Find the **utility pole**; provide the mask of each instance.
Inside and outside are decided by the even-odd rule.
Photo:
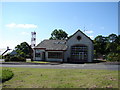
[[[12,49],[9,49],[8,45],[7,47],[7,51],[6,49],[2,54],[2,58],[3,60],[3,55],[8,51]]]

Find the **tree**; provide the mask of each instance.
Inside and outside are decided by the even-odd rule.
[[[120,35],[117,36],[119,37],[117,37],[115,42],[117,43],[117,47],[116,50],[117,48],[116,52],[119,53],[120,53]]]
[[[101,35],[97,36],[94,40],[94,46],[96,53],[96,54],[100,54],[103,55],[107,53],[106,50],[106,46],[108,42],[108,38]]]
[[[55,40],[63,40],[67,38],[68,36],[68,34],[64,31],[61,29],[57,30],[56,28],[51,34],[51,37],[48,39]]]
[[[115,61],[120,62],[120,53],[112,53],[110,52],[107,56],[107,60],[110,61]]]
[[[97,36],[94,40],[94,49],[95,53],[94,51],[94,56],[97,57],[105,55],[106,59],[109,61],[119,61],[120,55],[120,35],[117,36],[116,34],[111,34],[107,37],[105,37],[101,35]]]
[[[115,34],[110,34],[108,37],[109,42],[115,42],[117,38],[117,35]]]
[[[120,61],[119,57],[120,59],[120,35],[117,36],[116,34],[110,34],[108,37],[109,43],[108,41],[107,48],[109,52],[107,56],[106,54],[107,58],[105,58],[109,61]]]
[[[17,56],[20,56],[26,58],[32,58],[32,54],[33,50],[32,49],[27,42],[22,42],[21,44],[16,46],[15,49],[16,53],[17,51]]]
[[[118,39],[118,36],[115,34],[111,34],[108,36],[108,40],[109,42],[107,44],[106,48],[108,52],[116,53],[117,47],[119,46],[117,41],[120,41],[116,39]]]

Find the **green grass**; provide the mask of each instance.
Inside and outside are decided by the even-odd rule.
[[[33,61],[30,63],[48,63],[50,62],[40,61]]]
[[[114,88],[118,88],[118,71],[106,70],[93,70],[75,69],[49,69],[31,68],[18,68],[10,67],[12,68],[4,67],[2,68],[5,69],[11,69],[13,71],[14,75],[14,77],[8,81],[4,83],[3,84],[3,88],[110,88],[108,87]]]
[[[34,63],[41,63],[46,64],[44,63],[48,63],[50,62],[40,61],[32,61],[29,60],[25,62]]]
[[[0,59],[2,59],[2,55],[0,55]]]

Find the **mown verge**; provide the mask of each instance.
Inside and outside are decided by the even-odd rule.
[[[3,84],[3,88],[118,88],[118,81],[119,83],[118,75],[118,71],[106,70],[97,70],[91,69],[87,70],[83,69],[50,69],[32,68],[24,68],[16,67],[18,68],[12,67],[5,67],[2,69],[9,69],[13,71],[14,73],[14,77],[10,80],[4,83]]]

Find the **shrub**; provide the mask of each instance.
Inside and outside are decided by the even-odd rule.
[[[4,60],[7,61],[14,61],[25,62],[27,60],[25,58],[18,56],[11,56],[9,57],[8,57]]]
[[[2,72],[2,77],[0,77],[0,80],[3,82],[7,81],[12,78],[14,74],[13,73],[11,70],[7,69],[3,69]]]
[[[107,60],[110,61],[118,61],[119,63],[120,59],[120,53],[109,53],[107,56]]]

